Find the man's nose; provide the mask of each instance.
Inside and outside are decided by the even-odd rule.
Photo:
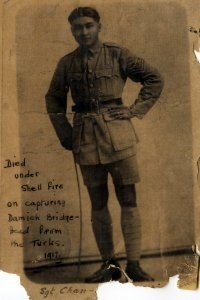
[[[83,27],[82,30],[82,34],[85,35],[89,32],[88,31],[87,27]]]

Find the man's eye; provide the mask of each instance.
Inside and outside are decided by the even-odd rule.
[[[76,30],[81,30],[82,27],[78,25],[74,25],[76,26],[73,26],[73,30],[78,31]]]
[[[93,27],[93,26],[92,22],[91,24],[88,24],[87,23],[86,28],[88,28],[88,29]]]

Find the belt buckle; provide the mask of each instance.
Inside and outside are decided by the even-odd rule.
[[[99,114],[100,108],[99,101],[95,99],[92,99],[90,102],[90,110],[96,112],[98,112]]]

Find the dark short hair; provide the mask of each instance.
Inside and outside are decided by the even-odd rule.
[[[72,24],[72,23],[75,19],[80,17],[84,17],[84,16],[93,18],[96,22],[99,22],[100,20],[100,16],[96,9],[95,9],[91,7],[78,7],[74,9],[70,14],[68,18],[69,23]]]

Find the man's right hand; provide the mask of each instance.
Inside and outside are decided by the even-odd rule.
[[[113,107],[108,109],[108,113],[111,118],[122,120],[129,119],[133,117],[131,111],[128,107],[124,106],[120,106],[118,107]]]

